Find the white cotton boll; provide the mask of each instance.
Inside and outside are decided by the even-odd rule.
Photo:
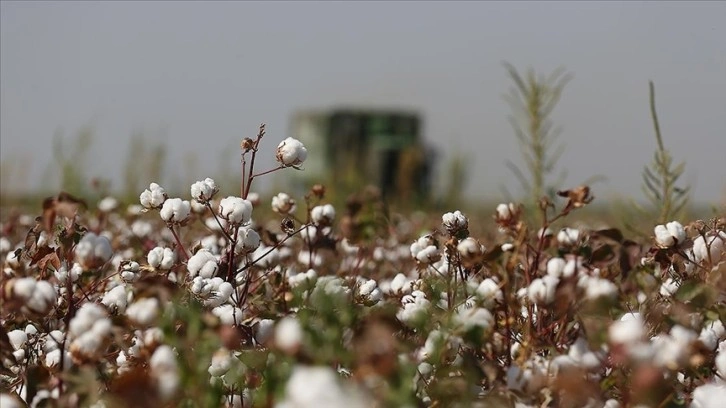
[[[274,336],[275,323],[273,319],[261,319],[255,327],[255,332],[254,336],[257,343],[262,345],[266,345],[270,339]]]
[[[69,333],[73,336],[77,337],[91,330],[96,321],[107,317],[107,315],[105,310],[100,306],[94,303],[84,303],[70,322],[69,327]]]
[[[497,282],[490,278],[487,278],[478,285],[476,289],[476,293],[477,297],[481,299],[484,306],[488,308],[493,307],[496,302],[501,302],[503,299],[503,294]]]
[[[565,267],[568,263],[563,258],[555,257],[550,259],[547,263],[546,271],[547,269],[547,274],[558,278],[562,276],[564,272]]]
[[[141,193],[140,198],[140,203],[144,208],[148,209],[161,208],[163,204],[167,197],[165,190],[161,186],[156,183],[151,183],[148,189]]]
[[[457,246],[457,250],[462,257],[467,258],[471,258],[484,254],[485,250],[484,246],[471,236],[460,241]]]
[[[331,368],[322,366],[316,367],[309,367],[298,365],[293,368],[292,373],[285,387],[284,399],[277,404],[276,408],[332,408],[336,407],[359,408],[371,406],[371,401],[367,401],[359,392],[352,388],[342,386],[340,379],[340,375]]]
[[[12,246],[11,242],[7,238],[3,236],[4,237],[0,237],[0,253],[5,253],[11,250]]]
[[[259,260],[256,265],[266,269],[276,266],[280,259],[280,252],[278,248],[273,247],[269,247],[263,244],[261,244],[258,249],[254,251],[251,257],[255,260]]]
[[[171,248],[159,247],[155,247],[148,253],[147,257],[147,261],[150,266],[156,269],[167,270],[171,269],[176,262],[176,256],[174,252]]]
[[[271,206],[273,211],[283,215],[286,215],[294,213],[296,209],[296,204],[295,200],[291,198],[287,193],[281,192],[272,198]]]
[[[557,235],[557,240],[561,245],[566,246],[573,246],[578,242],[580,234],[580,230],[573,228],[562,228]]]
[[[460,231],[468,229],[468,219],[461,211],[457,210],[455,212],[451,212],[445,213],[442,217],[442,226],[451,234],[455,234]]]
[[[40,314],[48,313],[56,303],[57,297],[56,291],[52,284],[44,280],[38,281],[32,278],[20,278],[13,281],[12,289],[14,297],[25,302],[25,307],[31,311]]]
[[[289,136],[279,144],[276,151],[276,160],[284,166],[291,167],[298,167],[303,164],[307,157],[307,150],[303,144],[298,140]]]
[[[583,282],[581,286],[585,288],[585,298],[587,299],[594,300],[602,297],[614,299],[618,294],[618,287],[612,282],[606,279],[596,277],[592,277],[585,275],[581,282]]]
[[[324,205],[316,206],[311,211],[311,218],[314,224],[321,226],[326,226],[332,224],[335,218],[336,213],[334,207],[328,203]]]
[[[484,308],[473,308],[469,309],[464,307],[459,307],[456,314],[454,316],[454,322],[461,327],[465,332],[476,328],[480,328],[484,330],[489,330],[492,326],[494,322],[493,314]]]
[[[187,263],[187,268],[190,277],[194,277],[198,275],[202,276],[204,278],[212,278],[216,273],[218,269],[217,259],[208,249],[200,249],[197,253],[190,257]]]
[[[139,279],[140,266],[137,262],[133,261],[123,261],[120,266],[120,276],[123,281],[128,282],[133,282]]]
[[[413,244],[410,245],[410,251],[411,255],[415,260],[418,256],[418,254],[426,248],[433,246],[435,247],[435,241],[431,235],[425,235],[416,240]]]
[[[180,382],[176,355],[172,349],[166,345],[162,345],[155,350],[150,360],[150,367],[152,376],[156,379],[157,390],[160,396],[164,400],[170,400],[176,393]]]
[[[103,265],[110,260],[113,255],[113,251],[109,239],[103,236],[99,236],[91,232],[87,232],[76,246],[75,251],[76,260],[84,269],[91,269],[99,267]]]
[[[363,299],[367,302],[375,304],[379,302],[382,298],[382,293],[378,287],[377,282],[371,279],[372,280],[366,280],[358,285],[357,290],[356,296]]]
[[[547,276],[533,280],[527,290],[527,295],[532,302],[538,304],[548,304],[554,301],[557,286],[559,282],[558,278],[548,275]]]
[[[528,360],[521,369],[518,365],[511,365],[507,370],[506,376],[507,386],[509,389],[519,391],[524,391],[528,393],[535,393],[547,384],[547,369],[541,361],[537,360]]]
[[[305,265],[309,265],[313,267],[318,268],[323,265],[324,260],[322,256],[318,253],[314,253],[314,254],[309,251],[305,250],[298,253],[297,261],[301,264]]]
[[[227,302],[234,290],[233,286],[228,282],[223,282],[218,284],[217,288],[213,289],[211,293],[211,297],[204,302],[205,305],[211,307],[217,307]],[[221,280],[221,278],[213,278],[217,279]]]
[[[106,293],[101,301],[101,303],[113,311],[117,311],[120,315],[124,313],[126,309],[128,298],[126,291],[125,285],[118,285]]]
[[[138,299],[127,308],[126,313],[130,320],[141,326],[149,326],[155,322],[160,312],[160,305],[158,299],[153,297]]]
[[[579,272],[582,267],[582,259],[578,257],[579,258],[568,260],[562,270],[562,277],[569,278],[575,275]]]
[[[206,203],[210,201],[213,197],[219,190],[214,180],[210,178],[206,178],[206,180],[198,181],[191,185],[190,191],[191,193],[192,199],[200,203]]]
[[[240,225],[248,223],[251,219],[252,210],[253,208],[250,202],[239,197],[229,196],[229,197],[222,199],[219,206],[219,216],[233,225]]]
[[[275,328],[275,345],[281,350],[286,353],[293,354],[300,348],[303,340],[303,333],[302,328],[297,318],[290,316],[286,316],[278,322]]]
[[[603,407],[604,408],[621,408],[621,404],[616,400],[614,399],[610,399],[606,401]]]
[[[162,247],[154,247],[147,255],[147,262],[150,266],[154,268],[158,268],[163,258],[164,248]]]
[[[668,248],[685,241],[686,235],[684,228],[680,223],[674,221],[668,223],[665,225],[657,225],[654,229],[656,244],[663,248]]]
[[[26,332],[22,330],[16,330],[9,331],[7,334],[8,339],[10,343],[14,350],[18,350],[24,347],[28,340],[28,336]]]
[[[153,226],[149,222],[141,220],[135,220],[131,225],[131,232],[137,237],[141,238],[145,238],[149,236],[153,231]]]
[[[646,330],[643,321],[639,314],[628,313],[622,317],[619,321],[613,322],[608,329],[609,338],[611,343],[631,345],[645,339]]]
[[[69,272],[65,266],[61,266],[59,270],[55,271],[54,274],[59,282],[67,282],[70,277],[71,282],[76,282],[79,278],[83,272],[83,269],[80,264],[74,263]]]
[[[692,331],[680,325],[674,325],[668,335],[659,335],[653,338],[651,342],[652,346],[655,351],[654,358],[656,365],[674,370],[684,367],[688,361],[690,344],[697,340],[697,335]]]
[[[427,316],[430,305],[430,301],[426,299],[424,293],[419,291],[413,291],[410,295],[406,295],[401,299],[402,307],[397,313],[397,319],[409,326],[414,325],[419,322]]]
[[[502,244],[500,248],[501,248],[502,252],[508,252],[513,250],[514,249],[514,245],[510,243],[506,243]]]
[[[105,213],[111,212],[118,208],[118,200],[117,200],[113,197],[106,197],[99,201],[98,205],[98,209],[102,212],[107,212]]]
[[[726,381],[726,341],[722,341],[719,345],[717,354],[715,360],[715,367],[719,376]]]
[[[717,320],[705,323],[699,337],[699,339],[708,349],[713,350],[715,349],[720,340],[726,338],[726,329],[723,324],[724,323],[719,320]]]
[[[235,249],[235,254],[245,254],[253,252],[260,246],[261,240],[260,236],[253,228],[243,227],[238,230],[237,243]]]
[[[219,318],[221,323],[225,325],[235,325],[241,323],[243,319],[243,314],[241,309],[229,304],[225,304],[218,307],[212,308],[212,313]]]
[[[390,293],[395,294],[406,294],[411,293],[412,289],[411,286],[412,280],[407,277],[402,273],[398,273],[390,283]]]
[[[440,259],[441,255],[439,251],[434,245],[424,248],[416,254],[415,259],[420,262],[426,264],[430,264],[434,263]]]
[[[511,219],[516,213],[516,205],[513,203],[504,204],[506,203],[500,203],[496,208],[497,217],[499,220],[506,221]]]
[[[723,259],[726,259],[724,256],[724,251],[726,251],[726,232],[722,231],[715,233],[707,234],[705,240],[703,236],[699,236],[694,239],[692,251],[693,251],[694,258],[697,263],[710,262],[715,265]]]
[[[0,393],[0,406],[4,408],[21,408],[27,406],[22,402],[15,396],[10,394],[4,393]]]
[[[227,373],[231,367],[232,363],[232,359],[234,358],[229,350],[223,348],[218,350],[213,354],[210,365],[208,369],[209,374],[214,377],[220,377]]]
[[[709,382],[694,389],[692,395],[693,396],[690,408],[722,408],[723,404],[726,399],[726,381],[716,381],[712,382]]]
[[[664,297],[669,298],[674,295],[677,291],[679,287],[679,282],[669,277],[665,282],[663,282],[661,286],[659,291],[660,295]]]
[[[554,235],[553,231],[549,228],[540,228],[538,231],[536,236],[538,240],[545,239],[543,238],[551,237]]]
[[[182,223],[187,220],[191,212],[191,207],[190,202],[179,198],[166,199],[161,209],[160,214],[161,219],[168,223]]]

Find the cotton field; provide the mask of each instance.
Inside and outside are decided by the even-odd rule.
[[[192,183],[187,196],[173,197],[153,179],[131,206],[109,196],[87,208],[66,193],[47,200],[41,213],[12,213],[2,218],[2,280],[0,404],[3,408],[31,406],[153,407],[168,406],[288,407],[648,407],[680,406],[723,407],[726,393],[726,219],[672,220],[633,237],[616,228],[588,228],[568,221],[594,198],[586,185],[559,192],[561,199],[541,205],[541,223],[532,224],[519,203],[503,203],[491,209],[489,219],[474,219],[454,207],[443,214],[380,216],[380,197],[368,193],[337,207],[328,202],[324,185],[311,186],[304,197],[281,191],[264,200],[253,187],[268,173],[303,170],[308,151],[300,141],[288,137],[276,147],[276,168],[255,173],[254,161],[265,128],[254,138],[242,142],[242,177],[240,191],[221,191],[211,177]],[[490,233],[473,237],[473,225]]]

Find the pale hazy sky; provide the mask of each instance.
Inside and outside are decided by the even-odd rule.
[[[230,151],[229,169],[234,169],[239,138],[253,135],[262,121],[269,127],[263,167],[272,166],[274,145],[287,136],[290,116],[297,108],[328,107],[338,103],[413,107],[425,114],[425,138],[449,155],[459,151],[471,154],[473,176],[468,188],[471,197],[500,197],[499,184],[518,189],[504,162],[508,157],[519,163],[519,154],[507,117],[509,108],[502,98],[510,83],[501,62],[507,60],[522,70],[530,66],[546,74],[560,65],[575,74],[554,114],[567,146],[560,165],[570,170],[566,185],[575,185],[592,175],[603,174],[609,179],[594,189],[601,194],[640,195],[641,168],[651,160],[655,143],[648,107],[648,79],[655,80],[662,133],[677,160],[686,160],[685,182],[691,182],[696,201],[714,203],[726,194],[726,2],[372,2],[68,2],[0,2],[0,137],[2,161],[16,156],[30,163],[29,188],[38,187],[52,154],[50,141],[58,128],[70,136],[84,125],[93,124],[97,134],[91,172],[119,183],[129,136],[139,128],[168,143],[175,173],[187,184],[217,171],[221,151]],[[189,152],[198,152],[197,172],[188,180],[180,162]]]

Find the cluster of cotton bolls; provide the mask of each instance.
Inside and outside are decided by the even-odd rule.
[[[28,379],[42,366],[49,379],[35,397],[59,400],[76,391],[70,386],[83,379],[94,392],[72,397],[82,402],[105,396],[124,399],[118,388],[130,383],[159,405],[206,404],[235,407],[270,405],[282,407],[355,406],[439,406],[453,403],[468,406],[506,401],[520,407],[552,405],[597,407],[656,406],[682,400],[696,407],[716,407],[726,387],[726,330],[723,323],[723,268],[726,233],[718,224],[667,222],[653,228],[650,241],[628,242],[619,231],[551,221],[529,226],[523,206],[508,202],[495,207],[487,224],[456,210],[435,216],[392,214],[383,227],[358,197],[339,208],[325,201],[323,188],[312,189],[306,196],[278,191],[260,210],[260,197],[250,193],[249,184],[259,174],[250,172],[239,196],[222,194],[211,177],[192,183],[187,196],[173,197],[158,183],[151,183],[130,207],[109,196],[99,201],[94,213],[75,220],[86,227],[70,240],[43,230],[31,249],[24,246],[25,233],[35,225],[32,217],[16,221],[23,232],[0,237],[0,254],[3,260],[1,335],[3,372],[0,405],[28,399]],[[277,170],[302,169],[308,151],[300,141],[288,137],[276,148]],[[26,248],[48,254],[42,265],[32,264]],[[243,141],[244,154],[257,153],[256,141]]]

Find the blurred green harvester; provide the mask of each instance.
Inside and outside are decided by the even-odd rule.
[[[424,200],[430,198],[431,180],[434,158],[433,150],[424,146],[422,138],[422,120],[417,112],[398,109],[372,109],[337,108],[323,111],[300,111],[293,116],[291,123],[291,135],[304,143],[308,150],[308,157],[304,165],[305,170],[302,175],[309,181],[323,182],[337,193],[345,194],[370,185],[377,186],[386,200],[404,202]]]

